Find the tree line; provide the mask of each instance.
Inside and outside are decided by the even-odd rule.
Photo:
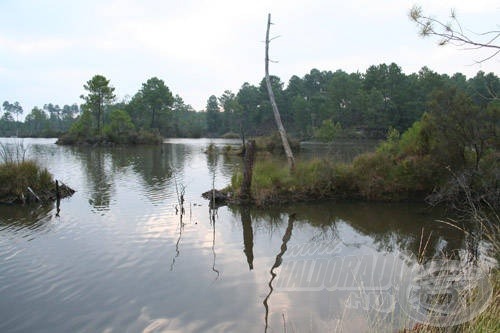
[[[80,114],[80,108],[77,104],[58,106],[60,105],[50,103],[46,104],[41,108],[37,107],[33,108],[30,113],[26,115],[24,122],[19,121],[19,117],[24,113],[23,107],[17,102],[11,103],[4,101],[2,105],[3,112],[0,111],[0,136],[46,137],[51,137],[58,136],[68,130],[74,122],[76,117]]]
[[[333,72],[314,69],[302,77],[293,75],[286,85],[278,76],[270,76],[271,83],[284,124],[289,134],[301,139],[318,139],[328,141],[338,136],[382,138],[392,127],[402,133],[425,114],[439,95],[456,88],[469,99],[474,107],[486,110],[489,104],[497,101],[500,93],[500,80],[497,75],[480,71],[473,77],[468,79],[461,72],[453,75],[441,74],[424,67],[417,73],[406,75],[396,63],[370,66],[364,73],[350,73],[340,70]],[[79,106],[75,104],[61,107],[49,103],[40,108],[36,107],[26,116],[24,122],[19,121],[19,116],[24,113],[20,103],[4,101],[0,125],[0,136],[56,136],[69,131],[101,136],[107,133],[139,130],[159,133],[165,137],[193,137],[235,135],[267,135],[276,132],[264,78],[257,86],[245,81],[236,94],[227,89],[220,97],[213,95],[208,98],[205,110],[197,112],[178,95],[174,95],[161,79],[155,77],[148,79],[130,99],[117,102],[110,80],[101,75],[96,75],[83,86],[88,94],[80,96],[85,102]]]
[[[333,72],[314,69],[302,77],[292,76],[286,87],[279,77],[271,76],[271,82],[278,106],[288,133],[302,139],[319,138],[327,141],[340,134],[355,137],[384,137],[391,127],[403,132],[407,129],[425,113],[429,111],[429,107],[438,92],[444,92],[455,88],[463,92],[471,99],[474,105],[484,109],[500,95],[500,79],[493,73],[486,74],[480,70],[473,78],[467,79],[461,72],[451,76],[437,73],[424,66],[419,72],[408,75],[404,74],[399,66],[393,63],[370,66],[365,73],[350,73],[340,70]],[[207,106],[207,131],[215,136],[228,132],[238,132],[242,130],[250,135],[260,135],[275,131],[272,112],[268,97],[264,80],[257,86],[245,82],[236,94],[227,91],[216,100],[212,95]],[[219,101],[219,108],[214,104]]]

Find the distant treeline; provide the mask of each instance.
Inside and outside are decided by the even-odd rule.
[[[500,93],[500,79],[493,73],[486,74],[480,70],[473,78],[467,79],[463,74],[457,73],[452,76],[437,73],[425,67],[418,72],[406,75],[397,64],[370,66],[365,73],[349,73],[339,70],[333,72],[314,69],[302,77],[292,76],[287,85],[278,77],[272,76],[271,81],[283,122],[289,134],[301,139],[318,139],[328,141],[338,136],[357,137],[384,137],[391,127],[401,132],[407,129],[427,111],[435,96],[450,89],[457,89],[465,93],[478,108],[485,109],[492,101],[497,100]],[[106,103],[96,119],[105,128],[130,127],[129,120],[136,130],[157,131],[164,137],[187,137],[222,136],[226,134],[266,135],[276,131],[264,79],[258,86],[245,82],[236,94],[228,90],[219,97],[213,95],[208,98],[204,112],[197,112],[178,95],[174,96],[161,80],[153,78],[148,80],[130,100]],[[70,130],[84,116],[86,109],[89,115],[96,112],[90,105],[90,100],[80,106],[76,104],[61,107],[49,103],[40,108],[36,107],[26,116],[24,123],[16,120],[24,112],[19,103],[4,102],[0,122],[0,136],[57,136]]]
[[[317,137],[328,140],[337,135],[364,136],[376,136],[385,135],[390,127],[402,132],[407,129],[427,111],[435,95],[455,87],[471,97],[474,104],[483,109],[491,102],[500,96],[500,79],[493,73],[478,72],[475,77],[468,79],[460,72],[450,76],[436,73],[425,67],[418,72],[408,75],[404,74],[399,66],[393,63],[369,67],[365,73],[347,73],[341,70],[334,72],[314,69],[303,77],[292,76],[286,87],[278,77],[272,77],[272,84],[277,103],[285,126],[289,133],[302,139]],[[218,100],[223,112],[207,112],[207,132],[216,135],[227,132],[238,132],[240,124],[247,133],[254,135],[265,134],[275,130],[275,124],[263,79],[258,87],[245,82],[236,95],[226,91]]]
[[[75,121],[80,113],[80,108],[77,104],[60,106],[49,103],[44,105],[43,108],[34,107],[30,113],[26,115],[24,122],[18,121],[19,116],[24,113],[22,106],[17,102],[11,104],[7,100],[3,104],[3,112],[0,121],[0,136],[44,137],[56,137],[67,131]]]

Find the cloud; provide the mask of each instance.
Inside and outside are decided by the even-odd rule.
[[[10,53],[14,53],[23,55],[42,54],[50,54],[58,52],[62,50],[70,47],[75,43],[70,40],[63,38],[59,38],[49,37],[38,39],[33,39],[29,38],[20,40],[16,39],[10,38],[0,35],[0,44],[6,50]]]
[[[422,39],[407,14],[414,3],[420,3],[424,11],[445,19],[453,6],[468,27],[483,31],[488,29],[488,23],[495,24],[499,8],[497,1],[483,0],[468,2],[421,0],[386,0],[380,3],[369,0],[334,1],[330,0],[280,0],[276,1],[258,0],[243,2],[231,0],[194,0],[172,1],[146,0],[94,0],[66,2],[50,1],[50,6],[44,1],[27,2],[0,2],[0,10],[10,13],[0,28],[1,91],[7,99],[18,98],[24,104],[77,101],[84,82],[98,73],[110,78],[119,96],[135,94],[145,80],[153,76],[163,79],[169,87],[197,109],[204,107],[208,96],[230,89],[236,92],[245,81],[258,85],[264,74],[263,43],[268,12],[273,14],[272,35],[282,35],[271,44],[271,58],[280,62],[271,66],[271,74],[280,76],[285,83],[293,75],[303,76],[313,68],[324,70],[364,71],[370,65],[394,61],[406,72],[417,70],[425,65],[438,72],[463,72],[468,75],[480,69],[498,72],[498,59],[481,66],[466,66],[474,63],[476,51],[459,51],[453,47],[439,48],[434,38]],[[14,25],[22,20],[23,26]]]

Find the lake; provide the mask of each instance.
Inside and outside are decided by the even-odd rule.
[[[446,218],[444,212],[433,210],[422,204],[382,204],[351,202],[316,202],[266,209],[226,207],[211,210],[201,194],[213,187],[222,188],[229,184],[233,170],[240,167],[240,157],[220,154],[208,155],[203,152],[211,142],[220,148],[227,144],[238,145],[238,140],[204,139],[169,139],[160,147],[128,147],[102,148],[57,146],[54,139],[25,139],[29,157],[38,160],[59,180],[77,191],[71,198],[63,199],[58,210],[55,204],[22,206],[0,206],[0,332],[343,332],[393,331],[414,325],[419,320],[408,305],[409,291],[397,281],[429,258],[454,254],[462,261],[483,260],[486,243],[471,245],[463,231],[435,220]],[[347,160],[363,150],[353,142],[337,146],[303,145],[302,159],[328,155]],[[179,200],[180,193],[184,193],[183,215]],[[0,139],[0,143],[9,144],[14,139]]]

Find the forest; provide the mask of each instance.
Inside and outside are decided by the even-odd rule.
[[[396,63],[370,66],[364,73],[350,73],[340,70],[334,72],[315,69],[301,77],[293,75],[286,85],[278,76],[271,76],[272,86],[284,125],[290,135],[301,140],[331,141],[335,138],[385,138],[390,129],[396,129],[401,133],[409,128],[427,112],[438,96],[456,89],[470,100],[474,107],[484,111],[493,103],[497,103],[500,92],[500,80],[496,74],[479,71],[474,77],[468,78],[459,72],[453,75],[439,74],[424,66],[418,73],[405,74]],[[6,101],[1,105],[0,136],[39,137],[58,137],[67,132],[91,135],[119,136],[131,131],[155,132],[164,137],[224,137],[269,135],[276,131],[264,79],[255,85],[245,81],[237,92],[226,90],[219,96],[213,95],[208,98],[205,110],[195,110],[178,95],[174,95],[161,79],[154,77],[147,80],[135,94],[127,100],[116,101],[111,81],[100,75],[96,75],[83,86],[88,94],[81,96],[84,103],[60,106],[52,103],[33,108],[20,122],[24,110],[18,102],[11,103]],[[95,97],[101,95],[102,100],[96,101]]]

